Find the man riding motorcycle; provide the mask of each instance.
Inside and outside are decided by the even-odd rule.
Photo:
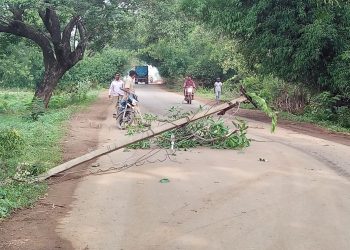
[[[184,91],[184,95],[186,98],[186,88],[192,87],[194,90],[196,87],[195,82],[193,81],[191,76],[188,76],[185,80],[183,87]],[[194,94],[192,91],[192,101],[194,98]]]

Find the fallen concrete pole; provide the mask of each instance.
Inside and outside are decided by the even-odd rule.
[[[155,128],[147,130],[147,131],[133,136],[127,137],[122,140],[116,142],[105,146],[106,147],[101,148],[69,161],[55,167],[51,169],[42,175],[38,176],[38,181],[42,181],[61,172],[62,172],[80,164],[91,160],[120,149],[132,144],[143,140],[149,138],[156,136],[162,133],[184,125],[197,120],[216,113],[223,114],[228,110],[234,107],[238,104],[247,100],[247,99],[244,95],[229,102],[219,105],[212,107],[211,109],[205,110],[178,120],[167,123]]]

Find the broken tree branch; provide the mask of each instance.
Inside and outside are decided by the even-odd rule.
[[[231,108],[242,102],[246,101],[248,99],[244,96],[241,96],[227,103],[216,106],[209,110],[204,110],[194,115],[188,116],[164,125],[149,130],[140,134],[137,134],[131,137],[127,137],[120,141],[110,144],[103,148],[96,150],[84,155],[69,161],[51,169],[47,172],[39,176],[37,180],[42,181],[61,172],[69,169],[80,164],[91,160],[107,154],[130,145],[137,142],[141,141],[145,139],[153,137],[165,132],[185,125],[189,123],[214,114],[231,107]]]

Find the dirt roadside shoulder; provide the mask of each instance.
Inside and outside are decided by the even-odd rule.
[[[70,205],[73,199],[74,191],[80,180],[71,180],[50,185],[46,195],[36,203],[34,207],[20,210],[11,215],[11,217],[0,223],[0,249],[23,249],[27,250],[56,249],[73,249],[70,243],[60,238],[55,232],[59,219],[65,216],[70,210]],[[62,142],[63,154],[63,160],[67,161],[88,152],[97,147],[99,141],[98,134],[102,124],[109,114],[107,110],[110,104],[105,95],[101,94],[96,102],[89,107],[78,113],[73,116],[68,124],[68,132]],[[75,172],[81,170],[92,162],[88,162],[74,169]],[[56,182],[53,178],[52,182]]]

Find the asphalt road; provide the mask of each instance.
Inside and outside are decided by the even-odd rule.
[[[60,223],[56,230],[60,236],[72,242],[75,249],[214,249],[237,249],[316,250],[350,250],[350,147],[279,128],[275,134],[270,133],[268,124],[249,121],[249,136],[253,141],[250,147],[241,151],[223,150],[215,150],[204,148],[176,152],[176,156],[166,157],[166,152],[162,150],[148,159],[122,172],[86,177],[78,185],[71,211]],[[182,97],[174,93],[170,93],[156,86],[138,86],[137,90],[143,111],[165,115],[167,109],[173,106],[178,106],[188,110],[195,109],[204,104],[196,101],[191,105],[182,104]],[[134,162],[147,153],[153,154],[157,151],[137,150],[125,151],[121,150],[100,158],[94,165],[104,169]],[[118,139],[126,133],[116,129],[114,120],[110,117],[102,127],[99,138],[101,145]],[[165,177],[170,181],[164,184],[159,181]],[[267,161],[259,161],[260,157]],[[111,104],[110,114],[113,108]]]

